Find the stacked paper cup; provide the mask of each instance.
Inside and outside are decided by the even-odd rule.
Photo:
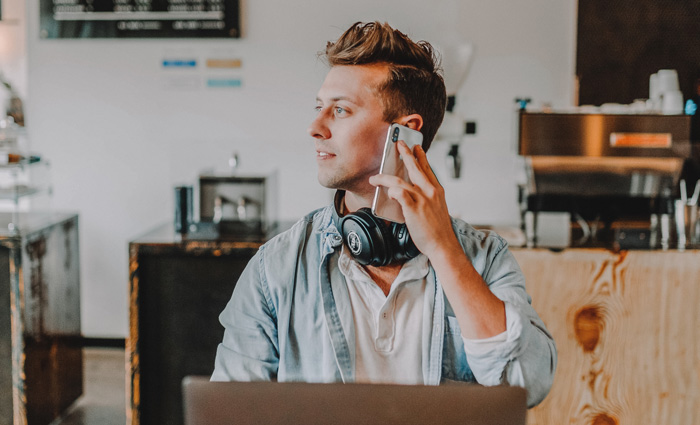
[[[650,76],[650,90],[649,97],[652,109],[667,115],[675,115],[683,113],[683,95],[679,88],[678,75],[676,70],[672,69],[663,69]]]

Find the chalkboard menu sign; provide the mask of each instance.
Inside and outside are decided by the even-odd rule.
[[[41,38],[240,38],[239,0],[40,0],[40,18]]]

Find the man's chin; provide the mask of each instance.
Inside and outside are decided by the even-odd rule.
[[[317,178],[320,185],[326,188],[331,189],[341,189],[344,182],[340,179],[336,178],[331,175],[326,175],[318,172]]]
[[[368,183],[368,177],[353,176],[352,178],[344,178],[332,175],[324,175],[319,173],[317,177],[320,185],[326,188],[336,190],[343,190],[355,193],[374,193],[375,188]]]
[[[337,182],[331,181],[324,179],[319,176],[318,179],[319,184],[324,187],[330,189],[343,189],[342,185],[338,184]]]

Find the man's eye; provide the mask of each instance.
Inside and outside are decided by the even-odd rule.
[[[336,114],[342,114],[346,113],[346,110],[344,108],[340,107],[335,107],[335,110]]]
[[[321,111],[322,110],[322,106],[320,105],[318,105],[314,107],[314,109],[317,113]]]

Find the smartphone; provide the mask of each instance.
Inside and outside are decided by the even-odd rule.
[[[380,170],[380,174],[388,174],[397,176],[410,183],[408,172],[399,154],[397,143],[399,140],[403,140],[411,150],[414,146],[422,143],[423,137],[422,133],[404,126],[394,123],[390,127],[387,133]],[[404,223],[405,221],[400,204],[388,196],[386,187],[377,186],[371,210],[374,215],[380,218],[399,223]]]

